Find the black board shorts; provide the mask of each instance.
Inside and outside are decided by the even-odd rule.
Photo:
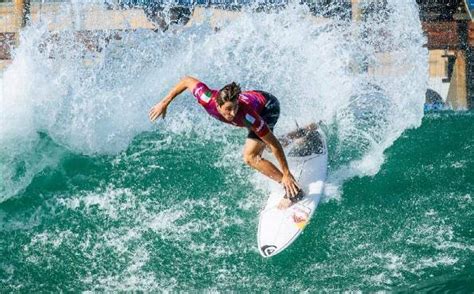
[[[266,99],[266,103],[264,108],[259,114],[260,116],[267,125],[272,132],[278,120],[280,113],[280,107],[279,102],[277,98],[271,94],[263,91],[256,91],[263,95]],[[250,139],[254,139],[262,141],[253,131],[249,131],[247,138]]]

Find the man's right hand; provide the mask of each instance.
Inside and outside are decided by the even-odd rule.
[[[281,182],[284,187],[286,194],[280,201],[278,205],[279,210],[280,209],[285,209],[289,207],[296,202],[292,198],[297,196],[299,192],[300,194],[301,189],[291,173],[289,173],[286,175],[284,174],[282,178]]]
[[[284,187],[286,193],[290,198],[296,196],[298,193],[300,189],[299,185],[298,184],[291,173],[286,173],[288,174],[284,174],[281,180],[281,182]]]
[[[168,105],[169,104],[164,101],[162,101],[152,107],[149,113],[149,118],[152,122],[156,120],[158,117],[162,116],[163,119],[165,119],[167,109]]]

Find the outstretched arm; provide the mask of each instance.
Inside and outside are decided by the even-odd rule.
[[[167,96],[154,106],[151,109],[149,113],[149,117],[151,121],[155,121],[160,115],[164,119],[166,115],[166,111],[168,106],[174,98],[181,94],[184,90],[189,89],[191,92],[194,88],[200,81],[190,76],[186,76],[180,80],[170,91]]]
[[[285,190],[289,196],[296,196],[300,188],[297,183],[294,177],[291,173],[289,169],[285,154],[281,145],[278,140],[271,131],[261,138],[270,148],[280,164],[282,171],[282,177],[281,182],[284,186]]]

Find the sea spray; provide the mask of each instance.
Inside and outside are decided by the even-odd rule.
[[[161,99],[183,75],[193,75],[216,89],[231,81],[237,81],[245,89],[261,89],[272,93],[281,100],[282,112],[275,133],[282,134],[309,122],[322,121],[327,127],[328,137],[334,141],[330,151],[332,182],[339,183],[349,177],[376,173],[383,161],[383,152],[407,128],[419,125],[422,115],[426,67],[426,51],[415,4],[409,0],[403,5],[390,1],[387,5],[384,19],[370,17],[357,23],[336,19],[316,20],[305,6],[295,5],[274,13],[257,13],[245,9],[231,22],[221,22],[217,31],[210,26],[209,18],[190,27],[160,32],[140,30],[119,33],[113,38],[103,32],[96,32],[97,47],[88,46],[77,38],[75,26],[60,32],[48,32],[46,24],[35,24],[23,31],[21,45],[15,52],[13,62],[6,71],[3,78],[2,109],[9,110],[2,117],[1,128],[3,199],[7,199],[28,185],[29,181],[10,176],[16,169],[13,157],[32,163],[25,165],[29,180],[46,165],[39,164],[32,153],[39,132],[45,133],[58,145],[82,154],[115,154],[125,149],[135,136],[153,128],[146,118],[149,108]],[[167,121],[157,123],[157,132],[196,132],[204,138],[213,138],[217,128],[219,137],[230,129],[208,119],[190,95],[179,96],[169,109]],[[365,60],[370,71],[358,71],[360,56]],[[391,60],[388,67],[384,54]],[[11,152],[13,146],[24,146]],[[65,6],[64,14],[72,12]]]

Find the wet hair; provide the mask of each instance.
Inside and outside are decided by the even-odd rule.
[[[219,91],[219,95],[217,96],[216,100],[219,106],[221,106],[225,103],[231,101],[229,102],[234,102],[238,99],[240,92],[241,94],[241,89],[239,85],[237,83],[233,82],[231,83],[226,85]]]

